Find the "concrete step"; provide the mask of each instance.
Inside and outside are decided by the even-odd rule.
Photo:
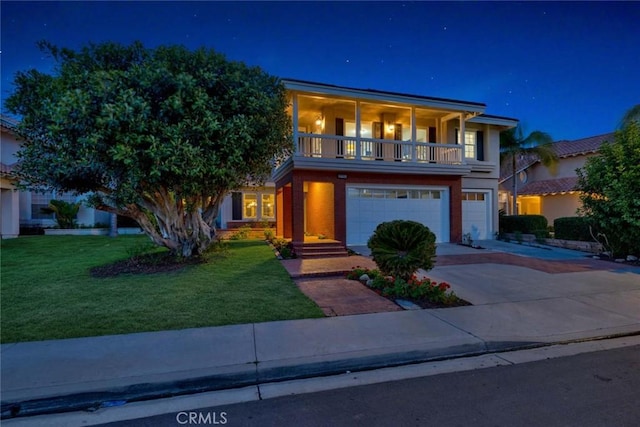
[[[344,257],[348,255],[345,247],[341,243],[335,242],[317,242],[312,243],[296,244],[293,248],[298,258],[316,258],[339,257]]]
[[[340,252],[337,251],[333,252],[314,252],[310,253],[306,252],[301,253],[297,253],[298,258],[309,259],[323,258],[340,257],[344,257],[348,256],[347,250]]]

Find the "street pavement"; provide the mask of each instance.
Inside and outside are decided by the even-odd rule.
[[[450,283],[454,292],[474,305],[447,309],[414,310],[181,330],[0,345],[3,418],[121,405],[127,402],[208,391],[234,389],[252,385],[366,370],[406,364],[616,336],[634,335],[640,332],[640,268],[613,265],[609,268],[553,274],[519,265],[485,264],[441,265],[429,272],[429,277]],[[558,251],[503,243],[481,242],[487,252],[500,253],[509,252],[519,256],[569,262],[586,258],[584,253],[565,250]],[[471,255],[479,250],[456,245],[440,245],[439,250],[451,255]]]

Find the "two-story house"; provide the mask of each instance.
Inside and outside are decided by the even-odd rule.
[[[587,159],[597,154],[605,141],[614,142],[614,132],[601,135],[570,141],[564,140],[553,143],[552,147],[559,159],[554,172],[542,165],[538,157],[534,155],[525,156],[519,159],[516,166],[517,188],[517,208],[519,214],[537,214],[545,216],[551,226],[556,218],[576,216],[577,210],[581,207],[580,194],[576,189],[578,181],[576,169],[583,167]],[[502,166],[500,182],[499,207],[511,214],[512,199],[513,177],[510,164]]]
[[[435,234],[438,242],[458,242],[469,232],[474,240],[492,238],[498,227],[497,204],[499,169],[499,132],[517,125],[516,119],[483,114],[487,105],[480,103],[372,90],[358,89],[288,79],[284,81],[289,94],[295,153],[276,168],[273,177],[275,185],[275,211],[269,186],[256,191],[246,189],[250,197],[237,193],[229,198],[223,212],[229,211],[229,203],[236,204],[236,221],[244,221],[240,214],[245,212],[268,220],[275,214],[276,235],[292,240],[297,252],[303,256],[313,245],[330,244],[346,247],[366,244],[378,224],[395,219],[415,220],[427,225]],[[223,219],[222,228],[229,224]]]

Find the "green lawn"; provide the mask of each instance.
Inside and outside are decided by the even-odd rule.
[[[1,339],[2,343],[200,327],[317,317],[322,317],[322,311],[300,292],[267,245],[261,241],[232,241],[228,257],[211,259],[208,263],[189,266],[177,272],[145,275],[122,275],[110,278],[92,278],[89,271],[93,267],[128,258],[132,250],[149,240],[143,236],[121,236],[115,239],[101,236],[25,236],[17,239],[3,240],[1,250]]]

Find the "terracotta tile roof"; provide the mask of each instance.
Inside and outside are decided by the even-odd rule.
[[[558,141],[553,143],[552,147],[560,159],[575,156],[589,154],[598,152],[603,142],[614,140],[614,132],[605,134],[571,141],[565,140]],[[518,172],[525,170],[539,161],[538,157],[534,155],[527,155],[518,159],[516,166]],[[510,178],[512,173],[510,164],[501,164],[500,173],[500,182],[504,181]]]
[[[601,135],[572,141],[560,141],[553,144],[554,151],[555,151],[559,158],[595,153],[599,151],[601,145],[606,141],[613,142],[614,138],[614,132]]]
[[[11,164],[9,165],[0,162],[0,174],[3,175],[8,175],[12,174],[13,170],[15,169],[16,163]]]
[[[519,195],[527,196],[528,195],[540,195],[559,194],[576,191],[578,181],[578,177],[569,177],[567,178],[560,178],[548,180],[536,181],[529,183],[525,185],[517,191]]]
[[[18,125],[18,121],[15,119],[7,116],[1,115],[0,118],[0,124],[2,127],[12,131],[15,130],[16,126]]]

